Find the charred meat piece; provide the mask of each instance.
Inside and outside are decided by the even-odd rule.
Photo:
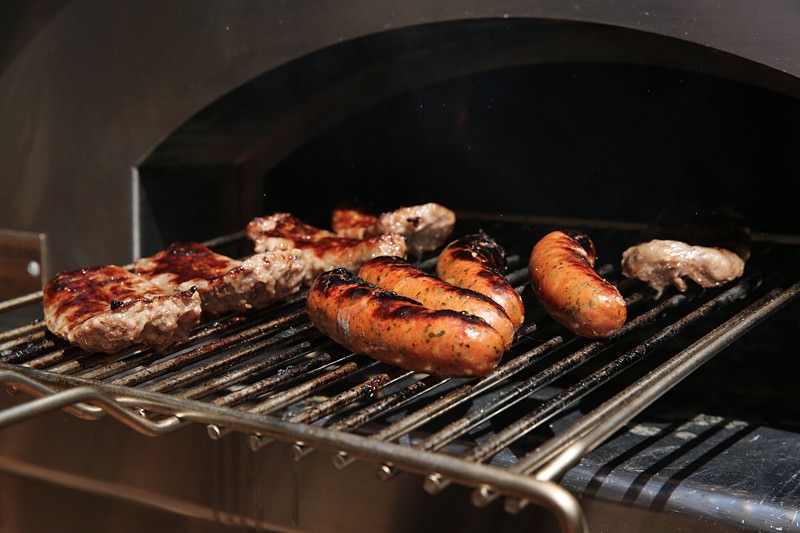
[[[306,273],[306,281],[311,282],[321,273],[339,267],[356,272],[367,260],[380,256],[398,256],[405,257],[406,251],[405,239],[400,234],[388,233],[364,239],[354,239],[341,237],[331,232],[305,224],[296,217],[287,213],[281,213],[258,218],[251,221],[246,228],[246,234],[255,244],[256,252],[299,249],[307,266]]]
[[[287,297],[298,290],[305,277],[306,265],[299,250],[280,250],[257,254],[240,261],[215,253],[199,243],[177,243],[151,257],[141,259],[136,262],[134,271],[166,291],[183,290],[195,285],[202,301],[203,311],[211,315],[217,315],[229,311],[242,311],[254,308],[260,308]]]
[[[339,235],[343,237],[360,239],[386,233],[396,233],[405,236],[408,252],[418,256],[425,252],[434,250],[443,244],[451,234],[456,220],[454,212],[436,203],[428,203],[421,205],[405,207],[380,214],[374,214],[363,208],[343,206],[334,210],[332,221],[333,230]]]
[[[704,287],[718,286],[741,276],[744,269],[744,261],[736,254],[727,249],[689,245],[683,242],[672,240],[654,240],[631,247],[622,253],[622,271],[625,276],[639,279],[647,283],[660,294],[670,284],[674,285],[679,291],[683,292],[688,288],[684,276]]]
[[[143,344],[161,350],[187,338],[190,330],[199,320],[201,315],[201,299],[194,287],[178,292],[161,289],[145,279],[118,266],[98,266],[59,274],[48,282],[44,289],[43,303],[46,325],[51,332],[88,351],[113,353],[136,344]]]

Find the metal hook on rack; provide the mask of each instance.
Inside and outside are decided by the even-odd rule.
[[[0,429],[58,409],[63,409],[80,418],[93,420],[109,414],[129,427],[147,436],[156,436],[170,432],[188,423],[177,414],[156,422],[148,419],[137,412],[120,404],[121,399],[115,399],[91,386],[82,386],[59,391],[46,386],[22,374],[11,371],[0,371],[0,382],[5,382],[15,386],[33,395],[39,395],[40,397],[0,411]],[[84,403],[88,401],[92,404]]]

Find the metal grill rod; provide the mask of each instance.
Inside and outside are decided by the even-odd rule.
[[[476,446],[468,455],[468,459],[478,461],[486,459],[525,434],[549,417],[592,390],[598,385],[607,381],[657,347],[678,334],[690,325],[698,321],[717,307],[728,304],[745,296],[749,287],[749,282],[741,282],[712,299],[674,323],[663,329],[621,356],[559,394],[522,419],[503,429],[500,433]]]
[[[12,348],[24,342],[28,342],[42,338],[45,334],[45,326],[44,322],[40,321],[35,323],[21,326],[17,328],[0,333],[0,342],[4,342],[0,346],[0,351]],[[21,341],[20,338],[27,335],[27,337]]]
[[[495,466],[467,462],[459,458],[414,450],[399,444],[377,441],[349,433],[334,432],[312,425],[296,424],[237,410],[184,400],[161,394],[104,383],[98,383],[88,386],[79,386],[64,393],[70,393],[36,406],[35,412],[17,418],[14,422],[56,409],[77,401],[91,400],[108,408],[109,413],[116,416],[119,409],[127,411],[122,405],[127,404],[145,407],[151,406],[175,415],[162,421],[167,428],[139,416],[120,417],[121,421],[140,432],[148,434],[169,432],[191,421],[210,423],[228,427],[241,432],[267,435],[283,440],[290,439],[308,444],[316,448],[331,450],[346,450],[359,459],[377,462],[390,458],[405,471],[423,474],[437,470],[460,484],[476,487],[483,483],[489,483],[504,494],[529,499],[554,513],[563,533],[587,533],[587,525],[582,511],[575,497],[557,483],[540,481],[516,474]],[[84,380],[70,376],[54,375],[35,370],[19,368],[12,373],[23,373],[46,382],[54,381],[64,384],[80,385]]]
[[[296,358],[310,350],[312,344],[308,341],[304,341],[297,344],[286,347],[268,357],[263,358],[250,362],[220,376],[206,380],[188,389],[176,393],[177,396],[188,399],[199,398],[205,395],[272,369],[276,364]],[[316,357],[324,359],[326,354]]]
[[[480,409],[472,412],[454,421],[416,445],[416,448],[431,451],[440,449],[473,428],[526,398],[542,387],[560,378],[575,368],[587,363],[615,340],[652,322],[669,309],[676,307],[687,301],[687,295],[675,295],[630,321],[611,337],[589,343],[569,356],[562,359],[533,376],[518,384],[512,389],[494,399]],[[427,486],[429,492],[434,493],[446,487],[449,483],[433,473]],[[397,470],[389,464],[380,465],[378,476],[382,479],[387,479],[397,474]],[[630,300],[639,302],[644,297],[643,293],[635,293]],[[550,354],[544,352],[543,357]],[[446,412],[450,407],[441,411]]]
[[[613,336],[607,340],[593,341],[572,355],[561,360],[544,371],[518,384],[507,393],[499,396],[480,409],[453,422],[415,446],[421,449],[438,450],[478,425],[518,403],[543,386],[557,379],[575,367],[586,362],[603,349],[609,346],[610,342],[650,323],[669,309],[676,307],[687,301],[687,297],[683,295],[675,295],[627,323]]]
[[[785,306],[800,295],[800,281],[785,291],[774,290],[751,305],[654,370],[649,373],[568,428],[520,460],[510,470],[527,475],[533,473],[539,480],[554,480],[559,478],[585,455],[593,450],[678,383],[760,322]],[[509,511],[517,512],[527,503],[523,500],[509,500],[506,506]],[[489,501],[491,491],[481,490],[481,499]]]
[[[415,412],[369,437],[374,440],[392,440],[416,428],[428,421],[431,417],[456,407],[502,380],[515,374],[525,368],[565,341],[561,336],[552,338],[527,352],[498,367],[476,383],[462,386],[450,392]],[[340,451],[338,462],[343,467],[350,463],[345,451]],[[384,465],[391,470],[390,466]]]
[[[0,380],[37,393],[44,392],[45,396],[0,411],[0,428],[4,427],[62,408],[81,418],[94,420],[107,413],[133,429],[148,436],[156,436],[171,432],[189,423],[176,416],[169,417],[159,422],[153,422],[142,416],[135,410],[122,406],[119,401],[91,386],[81,386],[57,392],[13,371],[5,371],[0,374]],[[87,400],[102,407],[86,405]]]
[[[136,347],[116,355],[111,362],[90,369],[79,374],[82,378],[102,380],[148,363],[163,356],[151,349]],[[243,317],[237,315],[202,328],[184,343],[180,344],[177,348],[185,347],[202,340],[230,329],[244,321]]]
[[[250,340],[277,330],[293,321],[305,316],[305,310],[278,317],[264,324],[260,324],[243,332],[194,348],[187,352],[142,369],[134,373],[117,378],[113,382],[119,385],[136,385],[167,373],[179,367],[207,356],[211,353]]]
[[[281,393],[268,398],[253,407],[249,408],[248,412],[261,415],[273,412],[289,405],[309,395],[313,392],[329,385],[357,371],[376,365],[374,361],[361,366],[357,362],[351,361],[335,369]],[[217,440],[231,433],[231,429],[214,424],[208,424],[207,429],[210,438]],[[216,405],[226,402],[225,396],[212,402]],[[354,353],[338,360],[339,363],[356,355]],[[259,447],[263,445],[259,440]]]

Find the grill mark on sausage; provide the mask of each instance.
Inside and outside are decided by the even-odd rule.
[[[366,282],[345,269],[335,269],[321,275],[310,289],[307,300],[307,310],[312,321],[321,331],[352,350],[408,369],[448,376],[483,375],[496,365],[504,350],[503,338],[485,321],[477,316],[453,310],[432,310],[415,301]]]
[[[481,293],[499,304],[511,320],[515,328],[519,328],[524,321],[524,306],[520,296],[502,275],[507,266],[505,250],[492,238],[482,232],[466,236],[451,243],[442,251],[436,269],[440,278],[455,285]]]

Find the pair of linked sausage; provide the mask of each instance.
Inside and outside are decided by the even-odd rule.
[[[471,314],[451,310],[431,309],[416,301],[386,290],[367,282],[344,269],[339,268],[322,274],[315,281],[308,293],[307,308],[310,318],[317,328],[337,342],[354,351],[410,370],[445,376],[471,376],[487,374],[497,363],[505,350],[505,342],[502,336],[483,319]]]
[[[439,310],[449,309],[463,312],[480,317],[502,336],[506,348],[510,347],[516,328],[502,307],[483,294],[456,286],[418,269],[399,257],[379,257],[369,261],[362,266],[358,276],[366,281],[405,297],[410,298],[429,308]]]
[[[533,247],[529,263],[532,288],[544,309],[557,321],[578,335],[595,338],[609,337],[623,326],[627,317],[626,303],[616,287],[601,278],[593,269],[596,257],[594,245],[589,237],[581,232],[565,230],[550,232]]]
[[[516,292],[498,271],[504,267],[505,255],[501,247],[484,235],[476,235],[454,241],[440,258],[439,272],[469,287],[465,288],[423,272],[397,257],[378,257],[361,266],[358,277],[341,270],[324,273],[312,287],[307,298],[307,309],[314,324],[333,339],[354,351],[409,369],[444,376],[461,376],[482,375],[494,368],[505,350],[511,346],[518,325],[522,323],[522,304]],[[453,275],[452,268],[464,270],[458,279]],[[498,300],[503,303],[512,303],[507,310]],[[478,279],[466,280],[468,275],[473,275]],[[502,288],[513,294],[503,293]]]

